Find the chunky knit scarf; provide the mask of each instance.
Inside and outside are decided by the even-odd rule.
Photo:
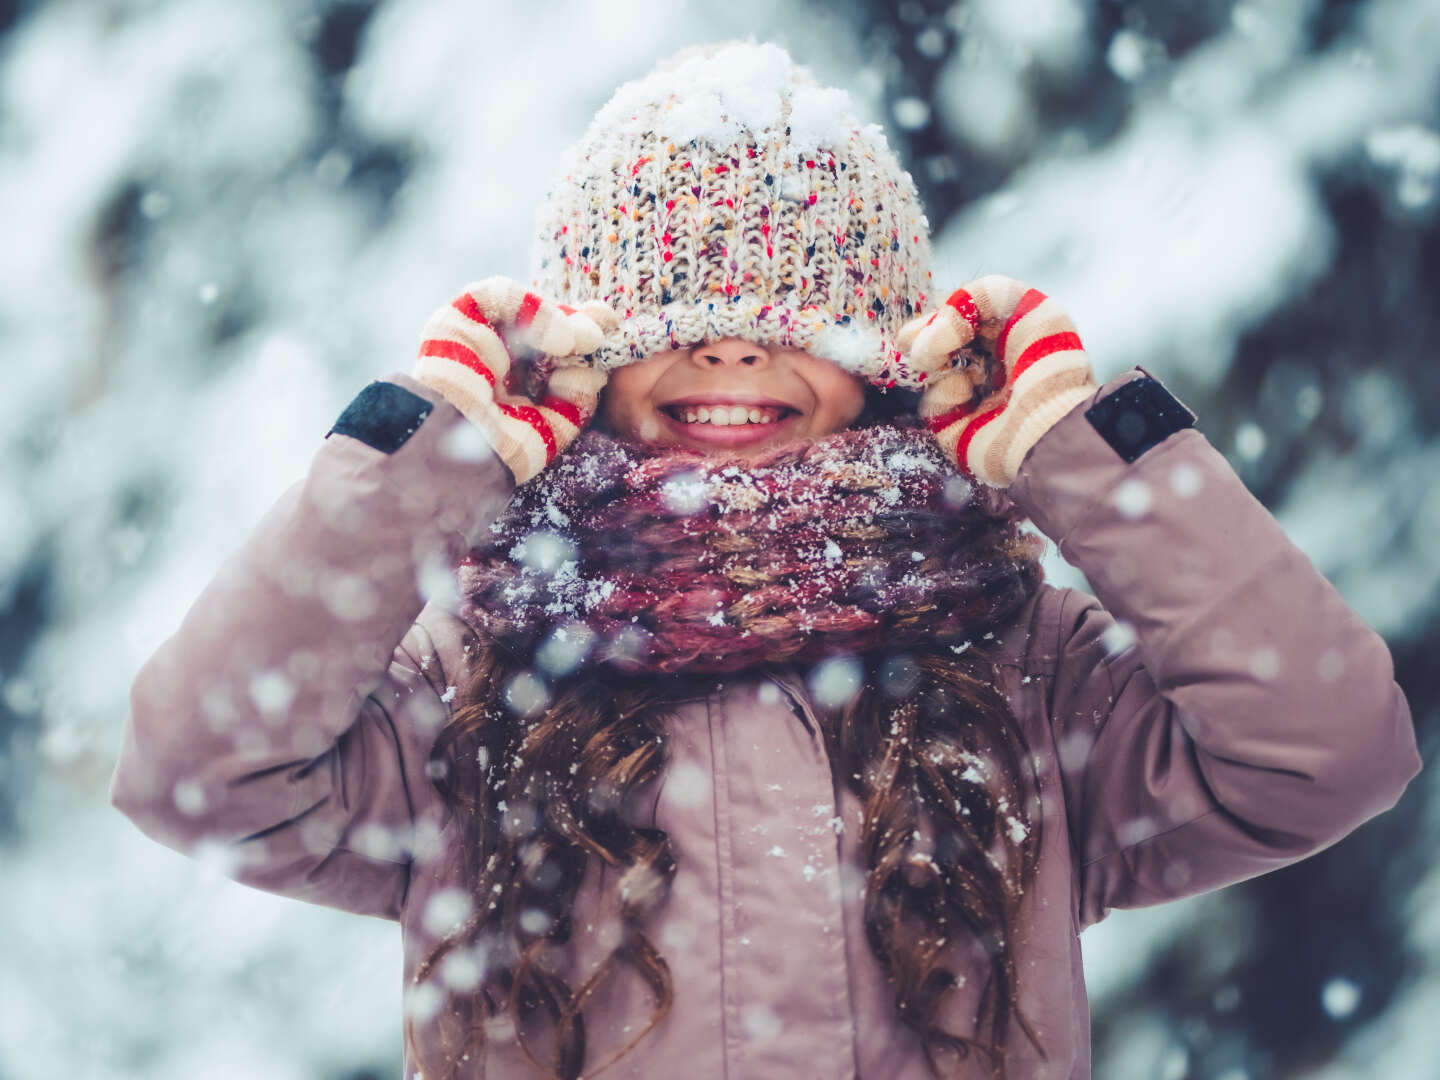
[[[971,484],[946,463],[929,432],[917,426],[882,425],[791,443],[756,459],[722,459],[619,442],[591,429],[537,478],[520,488],[486,540],[469,552],[457,567],[462,618],[506,652],[553,680],[589,665],[606,665],[626,673],[718,673],[929,642],[963,651],[966,642],[1005,621],[1040,584],[1039,537],[1018,531],[1020,515],[1001,490]]]

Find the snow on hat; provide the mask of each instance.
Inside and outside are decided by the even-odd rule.
[[[899,327],[925,307],[930,286],[929,226],[910,175],[900,166],[878,125],[858,123],[846,92],[821,86],[782,49],[772,44],[734,42],[685,50],[619,89],[595,117],[540,209],[534,256],[534,288],[569,306],[599,298],[622,317],[587,362],[609,370],[661,352],[730,336],[804,349],[880,385],[918,386],[923,376],[906,366],[895,340]]]

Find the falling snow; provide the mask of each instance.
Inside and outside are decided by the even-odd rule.
[[[0,330],[15,364],[7,394],[10,461],[0,489],[0,589],[24,623],[0,696],[20,734],[8,752],[7,788],[43,812],[22,814],[7,874],[10,1004],[0,1055],[18,1075],[191,1077],[230,1060],[234,1075],[376,1074],[398,1071],[394,924],[308,908],[195,873],[194,868],[123,827],[97,796],[118,742],[129,682],[237,542],[314,454],[358,386],[407,365],[416,329],[456,284],[490,272],[524,273],[530,207],[596,100],[693,32],[679,4],[648,7],[633,20],[556,20],[543,9],[516,8],[497,32],[508,67],[467,63],[474,41],[437,33],[460,9],[441,0],[380,4],[357,44],[355,67],[327,82],[318,66],[321,6],[164,0],[149,4],[20,4],[3,35],[7,127],[1,209],[15,251],[4,271]],[[994,194],[958,211],[937,236],[937,287],[989,266],[1041,284],[1074,313],[1100,375],[1136,364],[1181,377],[1215,415],[1200,419],[1234,462],[1263,469],[1312,464],[1311,444],[1289,461],[1291,421],[1225,403],[1238,343],[1304,295],[1348,243],[1348,223],[1331,215],[1335,191],[1356,211],[1383,195],[1385,211],[1420,230],[1438,201],[1433,5],[1373,0],[1354,5],[1325,49],[1306,5],[1236,5],[1231,22],[1195,49],[1168,49],[1150,18],[1102,38],[1075,29],[1059,3],[955,5],[959,15],[900,31],[941,68],[929,132],[961,148],[924,158],[918,174],[953,178],[973,154]],[[1347,371],[1331,386],[1295,394],[1295,418],[1351,424],[1358,456],[1319,460],[1281,509],[1318,564],[1397,641],[1428,623],[1435,561],[1423,502],[1410,530],[1381,528],[1439,466],[1396,393]],[[1333,1074],[1398,1078],[1424,1074],[1440,1050],[1428,1019],[1437,952],[1426,891],[1394,890],[1415,925],[1399,924],[1421,967],[1412,988],[1386,996],[1357,973],[1337,974],[1305,991],[1347,1041]],[[1150,956],[1220,908],[1118,912],[1086,934],[1085,965],[1097,1014],[1130,1046],[1147,1046],[1143,1027],[1108,1012],[1141,982]],[[272,658],[255,678],[207,697],[194,720],[224,731],[251,704],[268,720],[234,734],[236,749],[270,755],[324,735],[297,706],[305,659]],[[712,14],[716,35],[775,32],[812,43],[813,63],[838,77],[895,60],[839,19],[817,38],[812,19],[783,5],[733,5]],[[1120,89],[1108,99],[1126,121],[1108,132],[1047,130],[1039,96],[1064,83],[1077,44]],[[672,117],[677,131],[728,138],[738,120],[774,118],[777,72],[714,86],[716,109],[700,106]],[[1293,654],[1287,643],[1235,640],[1257,680],[1288,675],[1292,666],[1333,691],[1356,662],[1340,649]],[[366,619],[377,599],[369,578],[292,569],[280,586],[307,590],[340,620]],[[856,117],[886,116],[877,74],[859,71],[855,101],[803,101],[797,136],[818,141]],[[536,575],[566,590],[556,621],[603,602],[612,582],[584,582],[560,544],[526,545]],[[544,700],[546,687],[584,659],[575,635],[537,649],[534,672],[509,690],[522,711]],[[406,989],[402,1008],[421,1021],[475,978],[480,958],[459,954],[433,985]],[[1106,1076],[1179,1078],[1211,1067],[1172,1045]],[[360,851],[439,852],[438,830],[355,832]],[[1152,475],[1154,500],[1202,497],[1215,479],[1188,464]],[[453,462],[487,462],[492,451],[477,427],[457,424],[438,452]],[[82,864],[107,885],[103,919],[58,888]],[[187,816],[212,806],[203,776],[159,792]],[[434,567],[417,575],[418,595],[445,607],[454,583]],[[667,778],[665,797],[710,799],[708,776]],[[781,1019],[762,1010],[741,1016],[746,1038],[778,1037]],[[453,926],[465,907],[433,903],[420,915],[428,933]],[[1072,732],[1055,748],[1069,768],[1084,767],[1090,735]],[[505,94],[536,109],[492,110],[475,122],[473,103]],[[346,1023],[338,1028],[319,984],[343,984]],[[560,536],[567,517],[553,504],[531,524]],[[116,1006],[147,970],[146,1009]],[[1350,1032],[1363,1006],[1387,1005],[1368,1034]],[[235,864],[233,851],[208,847],[203,874]],[[1115,654],[1135,642],[1120,622],[1103,642]],[[681,487],[669,506],[678,516],[701,509]],[[958,476],[946,487],[956,506],[971,496]],[[258,956],[268,974],[262,995],[251,977]]]
[[[858,661],[848,657],[837,657],[821,661],[810,674],[810,688],[816,702],[823,708],[832,709],[840,708],[852,700],[859,692],[863,679],[863,671]]]

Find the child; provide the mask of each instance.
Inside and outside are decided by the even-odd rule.
[[[1088,1015],[1077,934],[1108,912],[1211,890],[1307,857],[1393,804],[1420,767],[1409,714],[1385,646],[1295,548],[1161,384],[1139,367],[1098,386],[1072,323],[1051,299],[1006,277],[986,276],[932,303],[925,217],[878,129],[856,125],[843,93],[818,87],[775,46],[731,45],[688,52],[622,89],[598,116],[544,205],[534,289],[490,278],[432,317],[413,373],[370,384],[342,414],[304,479],[282,498],[139,675],[111,799],[150,835],[181,850],[224,844],[242,883],[402,924],[406,954],[406,1077],[633,1076],[1080,1078],[1090,1075]],[[1028,516],[1086,576],[1096,597],[1043,584]]]

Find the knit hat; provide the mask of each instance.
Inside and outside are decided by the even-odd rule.
[[[846,92],[821,86],[776,45],[734,42],[684,51],[619,90],[597,114],[541,208],[534,258],[534,288],[568,306],[601,299],[621,317],[586,362],[609,370],[661,352],[730,336],[807,350],[879,386],[918,386],[923,377],[905,364],[895,338],[900,326],[926,306],[930,289],[929,227],[911,177],[898,163],[878,125],[858,124]]]

